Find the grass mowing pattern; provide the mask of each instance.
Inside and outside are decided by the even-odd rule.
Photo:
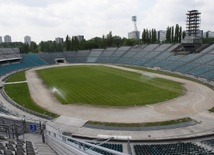
[[[130,68],[144,71],[153,73],[165,75],[175,77],[184,79],[199,83],[200,84],[204,85],[212,89],[213,90],[214,90],[213,86],[210,85],[195,79],[188,77],[184,76],[169,72],[157,70],[154,70],[142,67],[137,66],[121,65],[117,65],[120,66]],[[214,114],[214,108],[213,106],[210,110],[209,108],[209,112],[213,112]]]
[[[33,111],[35,111],[39,113],[48,115],[53,117],[57,117],[58,115],[52,113],[42,108],[33,102],[30,96],[30,95],[27,83],[17,83],[19,84],[14,84],[6,85],[5,84],[4,89],[8,96],[12,99],[18,104],[24,107]],[[23,71],[16,73],[9,77],[10,78],[6,81],[9,82],[24,81],[26,80],[25,76],[24,71]]]
[[[59,101],[64,104],[76,103],[87,104],[99,105],[118,106],[123,106],[142,105],[155,103],[165,101],[174,98],[178,96],[182,93],[183,89],[182,84],[177,82],[167,80],[159,78],[155,78],[148,75],[144,75],[132,72],[130,72],[103,66],[70,66],[64,67],[51,68],[37,71],[38,75],[42,78],[45,84],[52,90]]]

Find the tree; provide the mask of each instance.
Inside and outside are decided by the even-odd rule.
[[[174,43],[174,26],[172,26],[171,29],[171,43]]]
[[[171,27],[168,26],[166,32],[166,41],[167,43],[171,43]]]
[[[152,32],[151,43],[154,43],[152,44],[156,43],[157,39],[156,34],[156,30],[154,29],[152,29]]]
[[[29,45],[27,44],[22,44],[24,45],[20,47],[20,52],[23,53],[29,53]]]
[[[175,29],[174,42],[174,43],[178,43],[179,39],[179,26],[180,25],[176,24]]]
[[[157,41],[156,33],[157,33],[155,29],[147,30],[149,29],[143,29],[142,38],[142,43],[145,44],[156,43]]]
[[[39,45],[40,47],[40,51],[44,52],[45,51],[44,42],[42,40]]]
[[[30,48],[30,52],[35,53],[39,52],[38,51],[38,47],[37,44],[33,41],[31,41]]]
[[[102,37],[102,41],[103,45],[102,43],[104,49],[105,48],[107,47],[107,43],[104,35]]]
[[[182,31],[182,27],[177,24],[176,24],[175,28],[174,26],[169,27],[168,25],[166,32],[166,42],[169,43],[180,43],[183,37],[184,39],[185,35]]]
[[[136,40],[134,39],[124,39],[124,44],[122,45],[127,46],[132,46],[136,44]]]
[[[71,42],[69,36],[67,34],[66,38],[65,45],[66,52],[67,51],[71,50]]]
[[[106,39],[107,45],[108,47],[112,47],[113,43],[112,33],[111,30],[107,36],[107,41]]]
[[[29,45],[25,44],[21,42],[13,42],[9,43],[0,43],[0,47],[3,48],[19,48],[20,49],[20,53],[29,53],[30,52]],[[35,50],[38,51],[38,50],[39,49]]]
[[[182,27],[180,26],[179,30],[179,34],[178,38],[179,38],[178,42],[181,43],[182,37]]]
[[[146,41],[146,31],[147,30],[143,29],[142,38],[142,43],[144,43],[145,45]]]
[[[113,36],[112,39],[113,44],[111,45],[114,47],[118,47],[122,46],[123,42],[122,44],[122,40],[120,36]]]
[[[182,36],[183,40],[184,39],[186,35],[186,31],[183,31]]]
[[[79,47],[79,41],[77,37],[75,35],[73,38],[72,36],[71,45],[71,49],[75,51],[78,51]]]

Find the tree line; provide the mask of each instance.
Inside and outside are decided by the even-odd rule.
[[[152,30],[147,29],[143,29],[142,36],[142,44],[146,44],[163,43],[181,43],[181,40],[185,38],[186,34],[185,31],[182,31],[182,27],[177,24],[176,24],[175,28],[174,26],[168,26],[166,30],[166,33],[165,38],[167,39],[161,42],[160,41],[158,37],[160,37],[157,31],[155,30],[157,29],[150,29]]]
[[[1,43],[0,44],[0,48],[19,48],[21,53],[25,53],[50,52],[54,52],[73,51],[83,50],[94,49],[112,47],[131,46],[135,45],[137,40],[133,39],[121,38],[122,37],[116,35],[112,35],[112,34],[111,30],[107,35],[103,35],[102,37],[97,37],[87,40],[78,40],[77,36],[71,37],[67,35],[64,42],[62,43],[58,43],[55,41],[41,41],[38,45],[37,43],[32,41],[31,44],[26,44],[21,42]]]
[[[158,42],[157,35],[157,31],[154,29],[149,30],[147,29],[143,29],[142,36],[142,43],[145,44],[153,44]]]
[[[166,29],[166,35],[165,38],[167,39],[161,42],[160,43],[156,29],[143,29],[142,34],[142,39],[138,40],[134,39],[121,38],[120,36],[114,35],[113,35],[111,31],[107,34],[106,35],[102,35],[102,37],[95,37],[91,39],[87,40],[80,40],[75,36],[71,37],[67,35],[64,42],[62,43],[58,43],[54,41],[41,41],[38,45],[37,43],[32,41],[31,44],[27,44],[20,42],[4,43],[0,43],[0,48],[19,48],[21,53],[26,53],[33,52],[31,53],[44,52],[56,52],[71,51],[86,50],[93,49],[97,49],[99,48],[104,49],[108,47],[134,46],[135,45],[143,44],[174,43],[181,43],[181,40],[185,38],[186,34],[184,30],[182,30],[182,27],[177,24],[174,26],[168,26]],[[213,43],[214,39],[213,38],[209,38],[205,37],[207,38],[203,38],[203,42],[206,43]]]
[[[65,47],[64,50],[67,51],[76,51],[81,50],[94,49],[112,47],[128,46],[132,46],[136,44],[136,40],[132,39],[122,38],[121,37],[116,35],[114,36],[113,36],[111,31],[106,35],[101,36],[103,37],[97,37],[87,40],[78,40],[78,38],[74,36],[75,37],[70,37],[67,35],[64,43]]]
[[[176,26],[167,27],[166,34],[166,43],[181,43],[181,40],[185,38],[186,34],[186,32],[184,31],[182,31],[182,27],[177,24],[176,25]]]

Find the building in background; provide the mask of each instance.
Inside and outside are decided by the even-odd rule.
[[[0,43],[4,42],[2,40],[2,36],[0,36]]]
[[[212,31],[208,31],[204,33],[204,38],[214,38],[214,32]]]
[[[198,37],[203,38],[203,30],[198,30],[198,33],[195,35]]]
[[[84,40],[84,36],[82,35],[76,35],[78,36],[72,36],[72,38],[75,38],[76,37],[78,40],[80,42]]]
[[[133,32],[129,32],[128,35],[128,39],[136,39],[136,40],[140,39],[140,31],[131,31]]]
[[[7,35],[5,35],[4,38],[4,42],[7,43],[11,43],[12,41],[11,36]]]
[[[63,38],[57,37],[56,39],[55,37],[55,42],[58,43],[62,44],[63,42]]]
[[[157,34],[158,41],[161,43],[165,41],[166,39],[166,31],[164,30],[159,30]]]
[[[31,43],[31,37],[29,36],[25,36],[24,39],[24,43],[30,45]]]

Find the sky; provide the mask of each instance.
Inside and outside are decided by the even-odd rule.
[[[185,29],[186,14],[188,10],[198,9],[201,13],[201,29],[205,31],[209,30],[214,31],[214,22],[213,18],[214,12],[214,0],[0,0],[0,36],[10,35],[12,37],[12,41],[24,41],[24,36],[28,35],[31,36],[32,41],[39,43],[41,41],[53,40],[57,37],[65,38],[67,36],[84,35],[85,39],[90,39],[97,36],[100,37],[107,34],[111,31],[113,35],[118,35],[122,37],[127,37],[129,32],[134,31],[134,26],[131,19],[132,16],[137,16],[137,29],[142,32],[144,28],[160,30],[166,30],[167,26],[173,26],[177,23]]]

